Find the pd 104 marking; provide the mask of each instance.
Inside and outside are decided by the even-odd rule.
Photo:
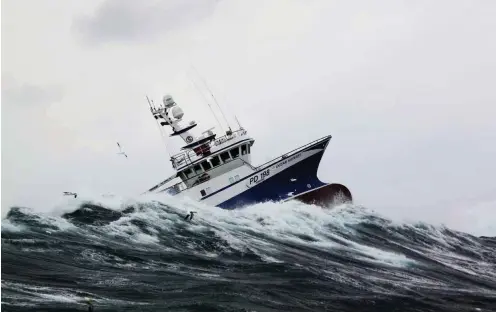
[[[261,182],[270,175],[270,168],[265,170],[264,170],[257,174],[250,177],[248,182],[247,185],[249,187]]]

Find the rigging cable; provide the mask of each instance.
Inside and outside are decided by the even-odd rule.
[[[193,84],[199,93],[200,93],[207,104],[212,112],[213,115],[220,127],[221,131],[225,132],[224,131],[223,128],[216,115],[213,110],[212,106],[211,105],[205,96],[201,91],[195,81],[190,77],[189,79]]]
[[[205,79],[203,79],[201,75],[198,72],[194,66],[192,66],[192,67],[203,82],[203,83],[209,92],[212,97],[214,101],[217,105],[218,106],[221,113],[224,118],[225,121],[228,126],[228,127],[231,131],[231,127],[230,127],[228,122],[221,108],[212,92],[206,83]]]

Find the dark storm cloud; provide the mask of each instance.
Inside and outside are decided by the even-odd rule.
[[[91,16],[81,16],[75,19],[73,29],[87,42],[96,44],[106,42],[149,41],[168,31],[193,24],[212,14],[220,0],[180,0],[158,1],[114,0],[106,0]]]

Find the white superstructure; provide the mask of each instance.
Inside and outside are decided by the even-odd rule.
[[[324,206],[339,192],[344,192],[346,196],[351,199],[351,194],[345,186],[338,184],[329,184],[318,180],[317,173],[320,161],[331,139],[330,135],[320,138],[256,167],[251,164],[251,151],[254,141],[242,127],[234,131],[230,129],[220,138],[210,129],[195,137],[191,130],[198,125],[193,121],[187,122],[183,120],[184,113],[171,96],[165,95],[161,105],[157,108],[149,101],[151,111],[154,117],[161,126],[170,126],[173,132],[169,136],[180,136],[186,145],[169,158],[176,173],[150,189],[147,192],[166,192],[174,196],[183,196],[215,206],[227,209],[232,209],[246,205],[268,201],[283,201],[295,199],[307,203],[319,203]]]
[[[172,194],[176,194],[182,192],[189,197],[199,200],[241,178],[252,173],[256,169],[251,166],[251,147],[254,141],[242,127],[234,131],[228,130],[225,135],[219,137],[210,129],[204,132],[200,136],[196,136],[190,131],[198,125],[195,121],[187,122],[183,120],[184,114],[182,109],[178,106],[170,95],[164,95],[162,104],[158,107],[150,106],[151,111],[155,119],[163,126],[170,126],[174,132],[169,136],[180,136],[186,145],[182,147],[180,152],[173,155],[170,160],[176,173],[147,191],[152,192],[158,192],[167,191]]]

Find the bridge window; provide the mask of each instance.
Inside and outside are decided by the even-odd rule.
[[[211,169],[212,167],[212,165],[207,161],[203,161],[205,162],[201,162],[203,163],[201,164],[204,170],[207,171]]]
[[[250,153],[250,144],[247,144],[247,149],[249,155]]]
[[[201,190],[200,192],[203,198],[203,196],[206,196],[206,194],[205,190]]]
[[[187,170],[186,168],[183,172],[185,176],[187,179],[192,177],[194,175],[192,170],[189,167]]]
[[[226,162],[230,160],[230,157],[228,152],[223,152],[225,153],[220,154],[220,156],[222,160],[222,161]]]
[[[238,157],[239,157],[239,147],[237,147],[232,149],[231,148],[230,154],[231,152],[231,157],[234,159]]]
[[[246,155],[247,153],[247,147],[244,143],[241,147],[241,151],[242,155]]]
[[[230,176],[229,181],[231,184],[235,182],[233,181],[235,181],[233,177],[231,177]]]
[[[240,179],[239,175],[237,175],[234,177],[235,181],[239,181]]]
[[[220,160],[218,156],[214,156],[210,161],[213,167],[217,167],[216,166],[220,165]]]
[[[200,165],[198,164],[194,166],[194,171],[195,169],[196,174],[198,174],[202,173],[202,169]]]

